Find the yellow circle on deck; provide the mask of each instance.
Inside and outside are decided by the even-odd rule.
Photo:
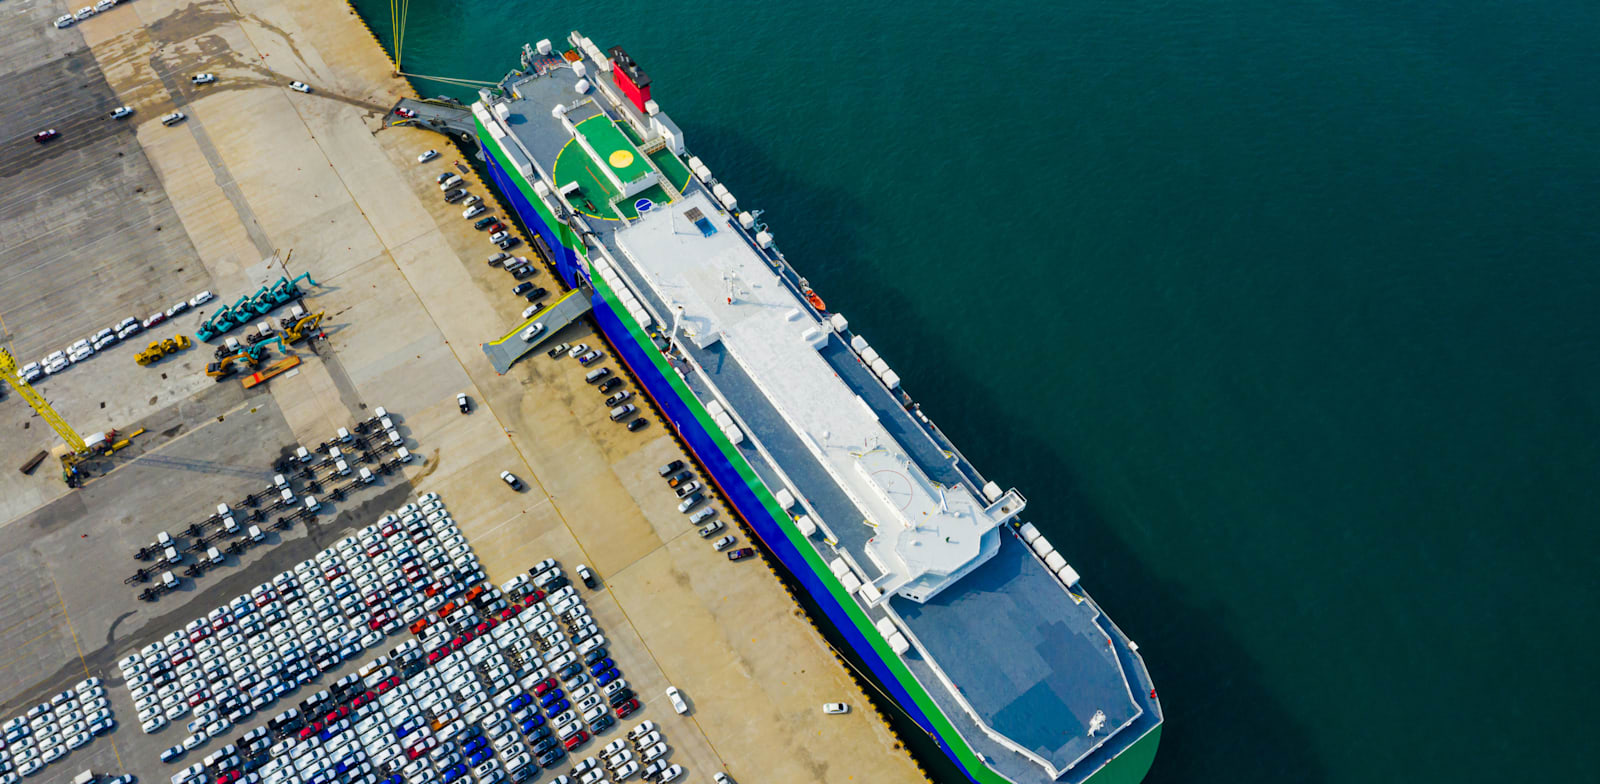
[[[634,156],[630,151],[624,150],[616,150],[611,153],[608,158],[608,162],[613,168],[620,169],[624,168],[632,164],[634,160]]]

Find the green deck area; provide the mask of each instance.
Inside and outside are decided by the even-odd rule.
[[[685,190],[692,174],[687,165],[669,150],[662,149],[648,155],[656,167],[669,183],[680,191]]]
[[[576,124],[577,130],[602,159],[599,164],[609,166],[621,182],[628,183],[646,175],[652,169],[639,150],[608,116],[598,115]]]

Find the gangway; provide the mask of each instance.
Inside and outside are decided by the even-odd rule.
[[[418,99],[402,98],[391,111],[387,119],[390,125],[407,125],[444,134],[469,145],[473,149],[477,149],[476,125],[475,120],[469,108],[452,99]],[[415,114],[412,118],[399,113],[399,108]]]
[[[578,288],[563,295],[519,324],[503,337],[495,341],[481,344],[483,350],[498,373],[503,375],[513,364],[536,349],[553,335],[591,310],[591,292],[584,288]],[[521,340],[520,333],[533,322],[543,322],[545,329],[531,342]]]

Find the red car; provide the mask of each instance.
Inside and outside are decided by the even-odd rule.
[[[414,111],[401,107],[397,107],[394,111],[395,114],[400,117],[409,119],[417,117]]]
[[[589,734],[585,731],[581,730],[564,742],[564,748],[570,751],[585,743],[589,738]]]
[[[428,656],[428,662],[432,664],[436,663],[449,654],[448,648],[439,648],[430,652]]]
[[[339,720],[348,716],[350,712],[350,706],[341,706],[325,715],[324,720],[326,723],[331,724]]]
[[[414,622],[408,627],[410,632],[415,635],[420,633],[428,627],[429,623],[428,619],[424,618]]]
[[[36,133],[34,137],[35,141],[41,144],[53,139],[60,135],[56,129],[47,129],[47,130]]]
[[[636,698],[619,705],[615,708],[616,713],[619,718],[625,718],[639,709],[640,704]]]

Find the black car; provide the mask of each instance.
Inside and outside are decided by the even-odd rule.
[[[599,717],[590,723],[590,730],[596,735],[608,729],[614,724],[614,720],[609,713]]]
[[[511,273],[514,279],[522,280],[532,276],[537,272],[536,268],[529,264],[522,264],[514,268]]]
[[[495,244],[503,250],[507,250],[518,245],[522,242],[518,237],[512,236],[500,241]]]
[[[586,666],[591,665],[607,657],[608,653],[607,648],[601,647],[585,655],[583,661]]]
[[[624,390],[606,398],[605,403],[606,407],[614,407],[631,397],[631,391]]]
[[[609,392],[609,391],[622,383],[620,378],[612,377],[602,382],[597,388],[599,392],[604,393]]]
[[[464,393],[458,393],[457,400],[459,409],[462,414],[466,414],[470,413],[470,405],[469,400]]]
[[[647,426],[648,422],[645,418],[640,417],[630,421],[627,425],[627,429],[630,431],[637,431]]]
[[[635,694],[631,688],[625,687],[609,697],[609,704],[614,707],[633,698]]]
[[[534,284],[527,282],[523,282],[518,284],[512,289],[512,293],[519,296],[524,295],[534,288]]]
[[[658,469],[658,474],[664,478],[674,474],[685,467],[685,463],[681,460],[674,460]]]
[[[445,192],[443,196],[444,200],[448,203],[458,202],[467,196],[467,190],[457,188]]]
[[[497,222],[497,217],[490,215],[480,219],[473,224],[473,227],[478,230],[483,230],[491,224]]]
[[[551,768],[565,755],[565,751],[559,746],[540,755],[537,760],[538,764],[542,767],[547,768]]]
[[[733,550],[727,553],[728,560],[733,561],[738,561],[753,555],[755,551],[750,547]]]
[[[526,300],[533,302],[547,295],[548,292],[545,288],[537,287],[523,295]],[[523,285],[530,285],[525,282]]]
[[[547,593],[559,590],[570,585],[570,581],[565,575],[561,575],[550,581],[545,587]]]

